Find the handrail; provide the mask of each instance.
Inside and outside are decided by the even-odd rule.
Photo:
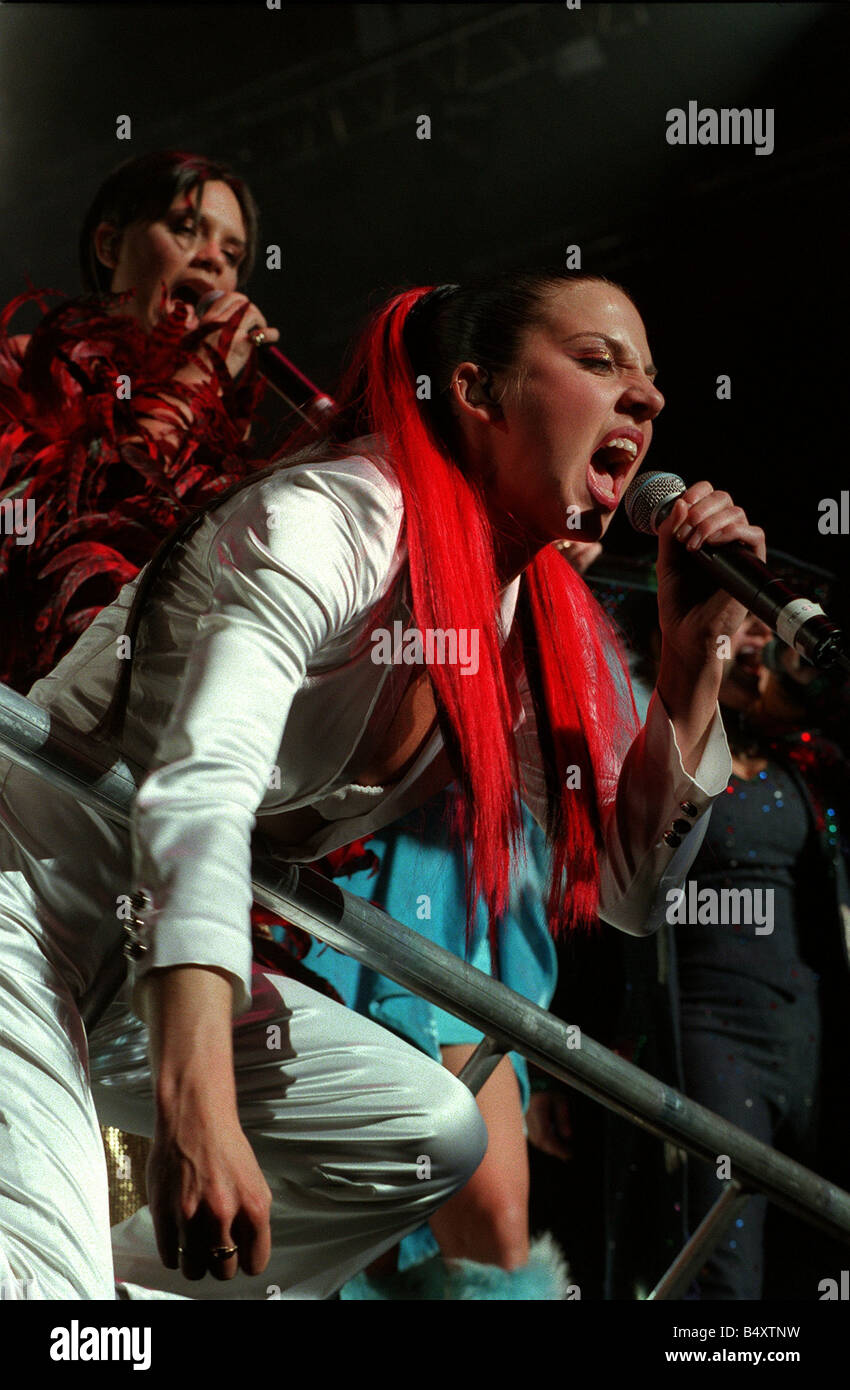
[[[476,1090],[504,1052],[515,1050],[543,1070],[664,1140],[714,1165],[722,1154],[729,1158],[727,1175],[745,1193],[762,1192],[787,1211],[850,1243],[850,1194],[683,1095],[436,944],[309,868],[261,856],[254,858],[253,885],[256,902],[456,1016],[486,1034],[467,1076]],[[140,772],[52,717],[45,709],[0,685],[0,753],[119,823],[127,824]],[[101,1009],[123,974],[123,956],[116,952],[113,976],[92,1006]],[[716,1240],[723,1234],[717,1223]]]

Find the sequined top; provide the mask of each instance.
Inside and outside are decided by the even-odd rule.
[[[765,769],[750,780],[732,776],[726,794],[720,798],[690,876],[700,887],[718,893],[728,888],[754,895],[755,912],[750,912],[747,898],[736,897],[736,909],[726,915],[732,919],[714,924],[692,920],[678,930],[677,944],[682,990],[687,995],[692,971],[697,967],[719,969],[762,981],[792,996],[814,989],[824,954],[822,938],[826,929],[824,878],[813,822],[806,801],[786,768],[772,758]]]

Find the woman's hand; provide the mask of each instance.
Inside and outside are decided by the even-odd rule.
[[[602,552],[602,546],[601,542],[565,540],[555,541],[556,548],[560,550],[564,557],[580,575],[584,575]]]
[[[573,1157],[571,1142],[573,1136],[570,1121],[568,1097],[561,1090],[545,1090],[532,1092],[526,1118],[528,1141],[545,1153],[567,1161]]]
[[[152,971],[147,981],[150,1019],[151,1058],[156,1078],[156,1132],[148,1166],[148,1191],[159,1251],[166,1268],[181,1267],[188,1278],[199,1279],[209,1270],[217,1279],[231,1279],[240,1267],[248,1274],[260,1274],[269,1260],[271,1193],[238,1121],[231,1032],[232,987],[228,975],[211,967],[181,966]],[[236,1247],[232,1255],[215,1254]]]
[[[148,1194],[160,1255],[166,1268],[180,1267],[188,1279],[199,1279],[209,1272],[221,1281],[232,1278],[239,1268],[252,1275],[262,1273],[270,1256],[269,1212],[272,1195],[234,1112],[223,1114],[210,1095],[190,1098],[182,1094],[171,1115],[160,1118],[148,1164]],[[223,1258],[221,1253],[235,1248],[233,1255]]]
[[[231,376],[236,377],[247,364],[256,347],[249,336],[262,329],[266,342],[273,343],[279,341],[280,335],[278,330],[269,326],[262,312],[246,295],[236,292],[222,294],[206,307],[200,319],[193,309],[189,309],[186,322],[186,332],[194,331],[200,326],[208,327],[212,324],[221,323],[221,328],[206,334],[203,339],[203,344],[219,348],[223,329],[238,315],[236,330],[229,347],[225,360]]]
[[[221,327],[206,334],[196,347],[196,356],[201,360],[189,362],[174,374],[174,381],[192,388],[216,381],[210,354],[204,350],[211,346],[220,352],[222,337],[232,318],[237,317],[237,324],[224,359],[231,377],[236,378],[247,364],[256,347],[250,336],[260,329],[265,336],[265,341],[272,343],[279,341],[279,330],[269,327],[263,314],[244,294],[224,293],[205,309],[200,320],[191,305],[180,305],[185,311],[184,334],[196,332],[200,326],[221,323]],[[167,388],[158,392],[156,398],[139,411],[137,418],[144,422],[145,435],[169,455],[180,448],[193,423],[192,408],[184,399],[169,394]],[[142,442],[130,437],[126,443]],[[250,434],[249,422],[244,438]]]
[[[722,637],[731,637],[743,623],[747,610],[688,560],[687,551],[694,551],[704,544],[719,545],[737,541],[753,551],[760,559],[765,560],[765,537],[761,528],[751,525],[742,509],[735,505],[727,493],[715,491],[710,483],[702,481],[690,486],[677,500],[669,516],[659,530],[658,576],[659,588],[659,617],[665,649],[693,671],[714,661],[719,666],[718,655],[723,656]]]

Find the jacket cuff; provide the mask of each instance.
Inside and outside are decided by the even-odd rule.
[[[663,923],[670,890],[681,886],[703,841],[713,800],[725,790],[731,774],[731,759],[719,710],[715,710],[705,750],[693,777],[685,771],[672,722],[659,696],[653,692],[643,733],[639,763],[629,770],[629,780],[637,778],[629,790],[628,804],[642,807],[647,847],[630,873],[624,864],[604,885],[599,916],[621,930],[634,935],[652,935]],[[628,817],[622,823],[624,839]],[[661,795],[650,794],[655,787]]]
[[[182,965],[213,968],[228,975],[232,988],[232,1018],[237,1019],[251,1004],[252,946],[250,931],[245,935],[216,933],[216,951],[205,951],[202,944],[209,936],[209,922],[183,921],[179,935],[170,930],[158,939],[157,926],[162,913],[155,910],[150,894],[145,889],[137,889],[127,900],[121,912],[125,934],[124,953],[128,963],[133,1009],[142,1021],[149,1023],[150,971]]]
[[[652,695],[647,713],[646,726],[648,745],[653,751],[662,742],[673,747],[667,755],[674,778],[673,798],[678,803],[688,800],[701,811],[706,810],[715,797],[725,791],[732,771],[731,756],[719,707],[716,706],[707,741],[699,763],[693,775],[685,770],[673,723],[657,690]]]

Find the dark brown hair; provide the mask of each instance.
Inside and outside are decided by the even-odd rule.
[[[199,203],[206,181],[223,182],[231,189],[239,204],[246,230],[246,252],[239,266],[239,285],[248,281],[255,260],[258,231],[258,213],[254,198],[246,184],[234,175],[227,165],[192,154],[174,150],[164,150],[142,155],[124,163],[112,171],[100,187],[86,213],[79,237],[79,264],[84,287],[90,291],[106,293],[110,288],[113,272],[99,261],[94,244],[95,231],[101,222],[113,224],[119,232],[136,221],[151,222],[164,215],[179,194],[196,191]]]

